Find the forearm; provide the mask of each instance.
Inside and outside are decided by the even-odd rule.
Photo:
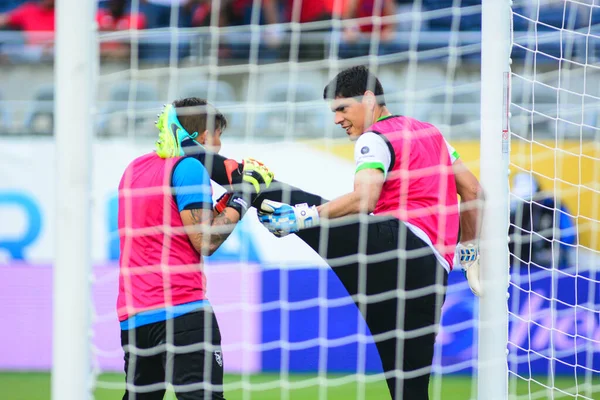
[[[207,248],[202,254],[209,256],[213,254],[225,241],[231,233],[240,219],[239,213],[235,210],[229,207],[224,209],[221,213],[216,215],[213,220],[205,242],[203,248]]]
[[[478,237],[478,221],[479,217],[477,209],[463,209],[461,204],[460,219],[460,243],[467,243],[477,241]]]
[[[231,191],[233,185],[239,185],[242,181],[242,164],[232,159],[227,158],[215,153],[207,151],[201,147],[196,145],[189,145],[184,147],[187,156],[191,156],[197,159],[206,167],[210,177],[213,181]],[[328,201],[319,196],[302,190],[287,184],[273,180],[269,188],[262,191],[260,195],[251,195],[251,203],[255,206],[260,206],[260,202],[265,199],[293,204],[306,203],[310,205],[320,205]]]
[[[376,169],[362,169],[355,174],[354,190],[351,192],[321,206],[317,208],[320,216],[326,218],[337,218],[349,215],[361,213],[367,214],[373,212],[379,199],[385,178],[383,171]]]
[[[235,227],[240,218],[239,212],[232,208],[227,207],[221,212],[216,214],[214,210],[199,209],[185,210],[180,213],[190,241],[193,246],[198,253],[209,256],[213,254],[228,237]]]
[[[361,212],[361,198],[359,194],[354,191],[317,207],[317,209],[321,218],[326,218],[330,219],[342,217],[349,215],[357,214]],[[367,211],[366,204],[362,209]]]
[[[482,216],[483,204],[484,200],[482,192],[478,192],[477,196],[467,200],[463,199],[460,211],[460,243],[478,242],[479,238]]]

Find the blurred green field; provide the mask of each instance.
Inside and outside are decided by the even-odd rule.
[[[341,375],[328,375],[328,387],[318,386],[317,375],[299,374],[290,375],[287,380],[292,388],[281,388],[282,377],[277,374],[264,374],[245,376],[228,374],[225,378],[226,388],[226,399],[231,400],[310,400],[324,398],[330,400],[373,399],[388,400],[387,389],[384,382],[380,380],[360,385],[356,382],[345,383],[348,378]],[[5,400],[50,400],[50,374],[42,372],[21,373],[17,372],[0,372],[0,399]],[[454,400],[463,400],[474,399],[471,376],[453,375],[435,379],[430,386],[431,399]],[[548,399],[573,398],[576,393],[574,379],[566,377],[561,377],[555,381],[555,387],[561,390],[547,391],[545,387],[535,382],[519,381],[514,398]],[[98,379],[99,383],[95,393],[95,400],[113,400],[122,398],[123,374],[101,374]],[[582,398],[600,399],[600,379],[596,379],[593,394],[588,393],[580,386],[578,391]],[[165,400],[175,400],[175,396],[168,391]],[[546,377],[538,377],[536,381],[546,384]],[[511,393],[516,389],[511,387]],[[364,396],[357,395],[364,392]],[[533,396],[527,396],[531,392]]]

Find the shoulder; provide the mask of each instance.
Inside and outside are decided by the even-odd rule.
[[[186,157],[177,161],[173,168],[171,178],[172,176],[172,185],[175,187],[186,186],[190,186],[210,184],[210,178],[206,169],[203,164],[196,159],[191,157]]]
[[[392,159],[393,147],[387,138],[383,135],[374,131],[367,131],[360,136],[356,142],[354,151],[356,160],[366,160],[370,158],[376,158],[386,160]]]
[[[174,172],[180,173],[185,173],[190,172],[195,173],[204,172],[207,170],[204,166],[200,161],[195,158],[191,157],[184,157],[177,161],[176,162],[174,168]]]
[[[379,146],[383,144],[387,147],[388,141],[386,137],[379,132],[374,130],[369,130],[364,133],[359,137],[355,143],[355,149],[359,149],[363,152],[368,152],[368,146]]]

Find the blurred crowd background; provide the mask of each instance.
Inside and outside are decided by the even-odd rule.
[[[175,98],[193,95],[209,98],[224,110],[230,121],[229,135],[281,138],[313,138],[334,137],[332,122],[321,100],[322,87],[336,69],[355,64],[370,64],[383,82],[391,112],[413,116],[434,123],[452,140],[477,139],[478,125],[481,23],[481,0],[99,0],[96,19],[99,35],[100,76],[97,85],[97,136],[138,138],[153,134],[150,123],[160,105]],[[512,131],[526,139],[595,138],[600,91],[597,69],[593,67],[600,44],[600,8],[591,6],[593,1],[546,0],[532,1],[514,1],[513,92]],[[0,136],[53,135],[54,0],[4,0],[0,2]]]
[[[263,62],[290,58],[290,34],[301,33],[305,35],[296,39],[301,44],[295,57],[301,60],[324,58],[323,46],[327,46],[323,33],[337,31],[340,35],[338,56],[342,58],[371,54],[388,54],[408,49],[412,44],[415,50],[448,46],[448,33],[479,32],[481,28],[481,0],[219,0],[98,0],[97,24],[100,32],[113,32],[129,30],[142,31],[105,44],[100,48],[103,59],[129,59],[133,36],[140,61],[172,61],[172,53],[169,49],[174,33],[164,28],[183,28],[177,34],[177,58],[199,57],[202,49],[198,47],[202,35],[211,32],[193,29],[204,27],[227,27],[217,44],[219,57],[223,62],[248,61],[249,46],[254,42],[259,46],[258,61]],[[38,62],[51,59],[55,0],[3,0],[0,4],[0,28],[14,32],[2,34],[2,62]],[[542,0],[516,2],[513,10],[520,16],[514,20],[514,31],[545,31],[586,29],[600,22],[600,11],[587,5],[586,1]],[[458,42],[477,42],[477,35],[459,35]],[[372,35],[377,35],[377,43],[372,46]]]

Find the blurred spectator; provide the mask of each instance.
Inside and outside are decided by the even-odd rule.
[[[218,3],[220,6],[220,14],[219,26],[227,26],[250,25],[252,22],[252,17],[254,0],[222,0]],[[193,22],[193,26],[207,26],[211,25],[211,15],[212,9],[218,2],[210,0],[191,0],[191,3],[199,5],[194,9]],[[275,24],[280,22],[277,0],[260,0],[261,13],[259,23],[262,24]]]
[[[55,28],[55,0],[39,0],[37,1],[29,1],[6,13],[0,14],[0,28],[6,28],[20,30],[24,31],[28,44],[44,44],[52,48]]]
[[[510,225],[509,234],[511,238],[509,246],[510,252],[526,266],[531,263],[548,268],[558,268],[568,266],[569,258],[576,240],[575,224],[565,205],[558,201],[549,193],[541,191],[539,184],[531,173],[517,173],[513,180],[510,214]],[[520,263],[517,259],[513,259],[513,265]]]
[[[148,28],[164,28],[173,26],[184,27],[190,27],[192,20],[192,10],[195,0],[139,0],[139,11],[145,15],[147,19],[147,24]],[[172,18],[176,18],[176,24],[171,23]]]
[[[249,25],[253,22],[252,19],[254,0],[221,0],[218,26],[230,26]],[[268,28],[264,31],[266,35],[264,39],[268,46],[276,46],[280,44],[282,33],[282,29],[277,25],[280,21],[279,9],[277,0],[261,0],[259,5],[261,10],[258,24],[268,24]],[[194,10],[192,20],[193,26],[211,26],[212,9],[217,3],[210,0],[192,0],[197,6]]]
[[[12,37],[10,42],[3,44],[0,62],[16,63],[48,61],[52,60],[54,45],[55,15],[54,0],[40,0],[36,1],[28,1],[5,13],[0,13],[0,28],[22,31],[22,37],[18,34]]]
[[[97,22],[100,31],[117,31],[133,29],[140,30],[146,28],[146,20],[144,14],[135,14],[130,12],[126,12],[127,8],[127,0],[109,0],[105,8],[99,8],[97,14]],[[100,54],[103,58],[118,59],[125,59],[129,57],[130,53],[130,44],[126,41],[115,41],[113,42],[101,42],[100,47]]]
[[[396,15],[396,5],[394,0],[345,0],[343,19],[352,19],[374,17],[382,17]],[[344,29],[344,40],[348,42],[353,42],[358,40],[362,36],[369,35],[375,30],[375,26],[372,20],[366,22],[356,21],[355,24]],[[381,24],[380,37],[380,41],[390,41],[394,38],[395,32],[395,23],[385,23]]]
[[[346,0],[280,0],[283,11],[283,16],[284,22],[298,22],[303,23],[330,20],[334,18],[338,18],[342,13],[343,5]]]
[[[454,27],[454,30],[471,31],[477,31],[481,30],[481,0],[461,0],[459,9],[455,9],[455,0],[423,0],[422,5],[424,11],[442,10],[443,9],[447,10],[444,16],[432,18],[424,23],[429,26],[429,30],[440,31],[451,31]],[[455,27],[452,23],[456,23]]]

